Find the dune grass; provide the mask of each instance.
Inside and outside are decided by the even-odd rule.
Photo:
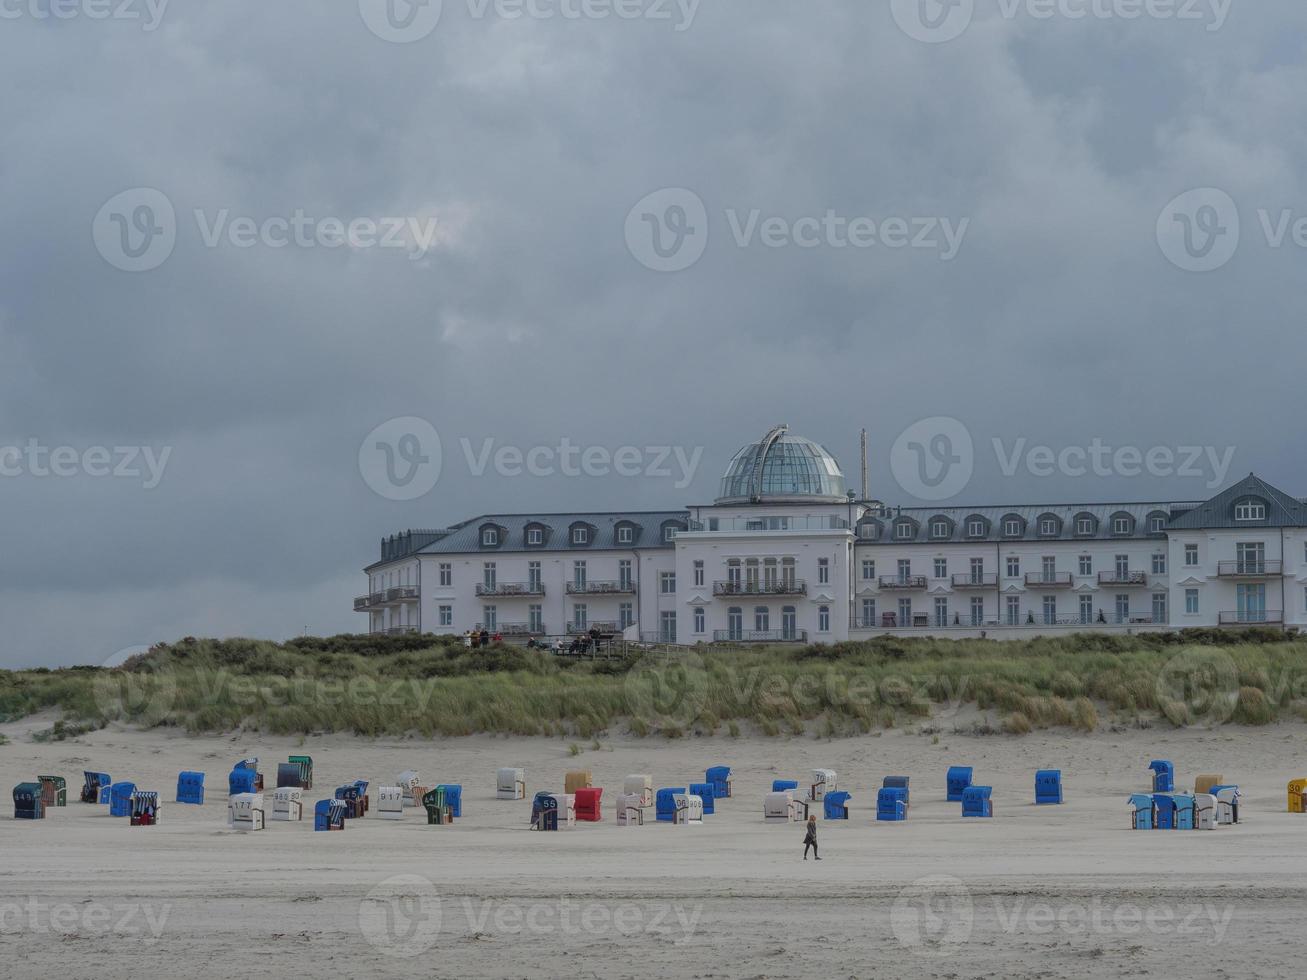
[[[708,647],[662,652],[630,651],[609,660],[574,662],[511,646],[471,652],[454,636],[298,638],[283,644],[251,640],[188,640],[159,646],[119,667],[0,672],[0,720],[11,720],[53,708],[63,713],[63,731],[115,721],[207,732],[254,729],[276,734],[346,731],[363,735],[496,733],[591,738],[612,730],[677,738],[692,733],[739,736],[743,727],[767,735],[849,735],[904,725],[942,731],[971,710],[970,730],[1022,734],[1051,727],[1091,732],[1104,725],[1262,725],[1307,714],[1307,642],[1268,629],[1235,633],[1202,631],[1129,637],[1089,634],[1015,642],[883,638],[865,642],[792,648]]]

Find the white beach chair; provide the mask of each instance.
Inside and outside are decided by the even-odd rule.
[[[796,818],[797,809],[792,790],[769,793],[764,796],[764,819],[768,822],[793,822]]]
[[[1218,802],[1217,797],[1205,793],[1195,795],[1195,808],[1194,829],[1203,830],[1215,830],[1217,826],[1217,808]]]
[[[640,801],[638,805],[644,809],[654,805],[654,794],[652,777],[647,774],[633,774],[626,777],[624,781],[623,795],[637,795]]]
[[[234,829],[244,832],[263,830],[265,825],[264,803],[263,794],[250,793],[233,795],[229,800],[229,808],[231,815],[231,824]]]
[[[816,769],[812,771],[811,784],[807,799],[811,802],[819,802],[823,800],[826,793],[836,790],[836,772],[828,769]]]
[[[497,772],[497,790],[496,794],[498,799],[517,800],[524,799],[526,791],[525,782],[525,770],[520,768],[500,768]]]
[[[1234,825],[1237,821],[1238,807],[1241,795],[1237,786],[1226,786],[1218,791],[1217,796],[1217,825]]]
[[[618,796],[616,808],[618,826],[642,826],[644,822],[644,808],[641,804],[641,797],[637,794],[629,793]]]
[[[404,789],[400,786],[384,786],[377,789],[377,807],[378,815],[383,819],[398,820],[403,818],[404,802]]]
[[[275,790],[274,797],[274,804],[271,819],[277,821],[300,821],[303,817],[302,789],[298,787],[280,787]]]
[[[404,806],[416,806],[421,804],[420,794],[415,795],[414,790],[419,786],[420,774],[416,771],[408,770],[398,774],[397,783],[402,791],[402,802]]]
[[[574,794],[551,794],[557,802],[558,818],[558,825],[560,829],[564,827],[574,827],[576,823],[576,807]]]
[[[673,825],[703,825],[703,802],[702,797],[692,794],[676,794],[674,798],[676,807]]]

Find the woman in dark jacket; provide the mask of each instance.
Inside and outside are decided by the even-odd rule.
[[[806,862],[809,848],[813,851],[814,859],[819,861],[821,859],[818,853],[817,836],[817,826],[815,816],[810,816],[807,823],[806,834],[804,840],[804,853],[803,858]]]

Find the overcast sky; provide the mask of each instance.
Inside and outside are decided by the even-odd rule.
[[[0,501],[3,505],[0,666],[102,662],[125,648],[191,634],[284,637],[365,629],[350,605],[383,534],[501,511],[663,508],[710,500],[731,453],[778,422],[828,445],[857,484],[858,429],[869,428],[872,495],[905,504],[1200,499],[1253,469],[1294,495],[1307,495],[1301,419],[1307,236],[1304,186],[1307,8],[1300,0],[974,0],[949,9],[935,0],[622,0],[450,1],[412,8],[403,0],[52,0],[0,0]],[[555,452],[564,442],[590,451],[584,466]]]

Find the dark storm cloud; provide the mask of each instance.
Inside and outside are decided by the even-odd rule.
[[[779,421],[830,445],[856,484],[857,429],[871,429],[873,492],[908,503],[889,466],[890,446],[909,424],[938,415],[962,420],[977,444],[975,475],[959,501],[1202,497],[1202,479],[1004,475],[991,445],[1237,446],[1233,476],[1254,467],[1292,492],[1307,492],[1296,421],[1303,354],[1299,293],[1307,248],[1268,245],[1257,211],[1303,208],[1303,5],[1285,0],[1233,4],[1223,21],[1029,14],[1037,5],[981,0],[961,37],[935,45],[907,36],[885,3],[703,2],[683,31],[674,19],[503,18],[504,6],[446,0],[436,29],[409,44],[386,43],[369,30],[356,2],[157,3],[158,21],[94,18],[87,0],[67,19],[38,16],[48,5],[21,0],[0,17],[0,228],[0,446],[171,450],[158,487],[134,477],[20,474],[0,478],[5,530],[0,576],[1,664],[96,662],[125,647],[188,633],[284,635],[362,628],[349,603],[381,534],[405,527],[438,526],[488,510],[673,506],[709,498],[733,449]],[[563,438],[583,446],[704,448],[689,487],[667,478],[475,475],[462,446],[556,447]],[[965,219],[956,256],[916,248],[736,245],[731,222],[757,219]],[[374,494],[358,473],[359,444],[374,427],[402,415],[430,419],[443,440],[443,475],[432,493],[409,503]],[[1230,194],[1243,221],[1238,253],[1213,273],[1183,272],[1158,248],[1157,216],[1181,192],[1210,185]],[[709,237],[702,258],[681,273],[650,272],[628,250],[623,224],[637,200],[667,187],[692,189],[706,208]],[[176,246],[157,269],[125,273],[99,254],[91,223],[115,194],[157,188],[176,210]],[[239,227],[300,216],[315,241],[324,219],[436,219],[431,249],[327,246],[237,246]]]

